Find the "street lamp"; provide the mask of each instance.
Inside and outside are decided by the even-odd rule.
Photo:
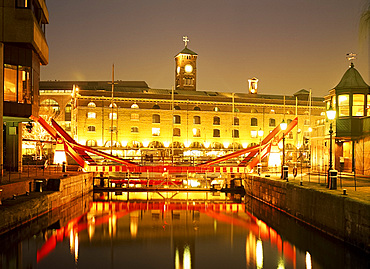
[[[282,168],[282,172],[281,177],[282,179],[286,179],[288,182],[288,172],[287,174],[288,167],[285,166],[285,131],[287,128],[287,124],[284,119],[283,120],[280,125],[280,128],[283,132],[283,139],[282,137],[283,145],[283,153]]]
[[[261,175],[262,169],[262,165],[261,158],[262,160],[261,151],[261,138],[263,137],[264,133],[264,132],[261,128],[258,130],[259,144],[259,162],[257,166],[258,174]]]
[[[332,121],[335,119],[336,115],[336,110],[334,110],[331,104],[329,108],[326,112],[327,117],[330,122],[329,133],[330,136],[329,141],[329,159],[328,178],[327,187],[330,187],[330,189],[336,189],[336,172],[337,171],[333,170],[332,157],[332,133],[333,135]],[[333,179],[332,181],[332,176],[335,176],[335,182]]]

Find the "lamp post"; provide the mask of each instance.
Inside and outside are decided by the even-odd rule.
[[[259,144],[259,162],[257,166],[258,174],[261,175],[262,169],[262,165],[261,158],[262,160],[261,151],[261,139],[263,136],[264,132],[261,128],[258,130]]]
[[[283,132],[283,139],[282,137],[283,145],[283,153],[282,168],[282,172],[281,177],[282,179],[286,179],[288,182],[288,172],[287,174],[288,167],[285,166],[285,131],[287,128],[287,124],[284,119],[283,120],[280,125],[280,128]]]
[[[331,104],[329,108],[326,112],[327,117],[330,122],[329,133],[329,159],[328,178],[327,187],[329,187],[331,189],[336,189],[336,172],[337,171],[333,170],[332,153],[332,133],[333,135],[332,121],[335,119],[336,115],[336,110],[334,110]]]

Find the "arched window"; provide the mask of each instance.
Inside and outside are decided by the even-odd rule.
[[[237,108],[234,108],[234,112],[238,113],[239,112],[241,111]]]
[[[135,126],[133,127],[131,127],[131,133],[139,133],[139,128]]]
[[[60,114],[60,107],[57,101],[56,101],[52,99],[45,99],[47,100],[43,100],[40,104],[40,110],[39,114],[42,115],[46,115],[56,117]]]
[[[160,109],[160,106],[156,104],[151,108],[154,109]]]
[[[251,118],[251,126],[258,126],[258,122],[257,118]]]
[[[133,109],[137,109],[140,107],[135,103],[131,105],[131,108]]]
[[[88,126],[88,131],[91,132],[95,132],[96,130],[95,126]]]
[[[86,142],[86,146],[93,147],[97,146],[97,141],[95,140],[87,140]]]
[[[95,108],[96,106],[97,105],[93,102],[89,102],[87,106],[90,108]]]
[[[174,107],[175,110],[181,110],[180,106],[176,105]]]
[[[239,124],[239,118],[238,117],[234,117],[233,124],[234,126],[238,126]]]
[[[114,107],[112,108],[117,108],[117,107],[116,103],[112,103],[108,106],[111,108]]]
[[[199,106],[195,106],[193,110],[198,111],[200,111],[201,110]]]
[[[173,123],[176,124],[181,124],[181,116],[179,115],[174,115],[173,119]]]
[[[271,114],[275,114],[275,110],[273,109],[271,109],[270,112]]]
[[[257,109],[253,108],[251,109],[251,113],[258,113]]]
[[[220,110],[218,107],[214,107],[213,111],[219,112]]]
[[[213,129],[213,137],[220,137],[220,130],[218,129]]]
[[[220,125],[220,117],[216,116],[213,118],[213,125]]]
[[[174,128],[173,131],[173,136],[177,136],[177,137],[181,136],[181,129],[179,128]]]
[[[275,127],[276,126],[276,122],[274,118],[270,118],[269,121],[269,127]]]
[[[158,114],[153,114],[152,117],[152,123],[160,123],[160,115]]]
[[[201,124],[201,120],[200,116],[194,116],[193,119],[193,124]]]

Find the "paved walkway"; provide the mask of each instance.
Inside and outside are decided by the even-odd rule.
[[[350,173],[344,173],[338,174],[337,183],[337,190],[331,190],[326,187],[326,174],[310,173],[304,172],[299,174],[300,170],[295,178],[292,173],[288,175],[288,180],[289,184],[299,185],[302,180],[302,186],[320,191],[343,196],[344,188],[346,191],[346,196],[353,199],[369,204],[370,204],[370,176],[366,176],[356,175],[356,177]],[[270,175],[271,180],[280,180],[280,173],[263,173],[262,176]]]

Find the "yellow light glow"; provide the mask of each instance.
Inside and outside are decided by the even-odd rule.
[[[121,141],[121,145],[124,147],[126,147],[128,143],[127,141]]]
[[[308,129],[309,132],[312,132],[312,128],[310,126]]]
[[[75,252],[74,253],[75,257],[75,261],[76,263],[78,259],[79,245],[79,240],[78,235],[76,232],[74,242],[75,248]]]
[[[66,162],[66,154],[64,150],[63,144],[57,144],[56,147],[54,155],[54,161],[53,159],[54,164],[63,164],[63,162]]]
[[[278,148],[279,147],[273,146],[275,147],[272,147],[269,158],[268,165],[270,167],[277,167],[281,166],[281,159],[280,152]]]
[[[192,65],[188,64],[186,65],[185,66],[185,71],[186,73],[190,73],[194,70],[193,69]]]
[[[243,148],[247,148],[248,147],[248,143],[242,143]]]
[[[148,146],[150,142],[148,141],[144,141],[142,142],[143,146],[144,147],[148,147]]]
[[[138,230],[138,217],[137,217],[133,216],[135,217],[130,217],[130,233],[132,238],[136,238]]]
[[[187,141],[184,143],[185,147],[189,147],[191,145],[191,141]]]
[[[180,265],[179,253],[178,248],[176,248],[175,255],[175,269],[179,269],[181,268]]]
[[[230,144],[230,142],[224,142],[223,144],[225,148],[228,148]]]
[[[180,72],[180,66],[178,66],[177,69],[177,74],[181,73]]]
[[[165,147],[169,147],[170,143],[169,141],[164,141],[163,143]]]
[[[262,240],[260,239],[258,239],[256,243],[256,262],[257,268],[263,268],[263,249]]]
[[[210,144],[210,142],[206,141],[205,140],[204,145],[206,148],[209,148]]]

